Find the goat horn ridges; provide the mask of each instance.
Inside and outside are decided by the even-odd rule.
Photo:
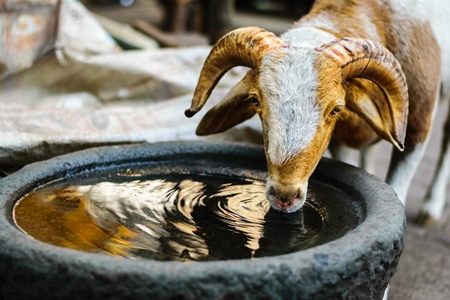
[[[205,62],[198,82],[190,108],[185,111],[186,117],[191,117],[203,107],[220,78],[230,69],[237,66],[245,66],[251,68],[255,68],[259,67],[261,58],[269,52],[285,44],[274,34],[258,27],[244,27],[232,31],[225,35],[215,44]]]
[[[405,137],[408,112],[408,92],[406,79],[400,64],[392,53],[381,44],[370,40],[355,38],[345,38],[333,41],[317,49],[338,62],[341,66],[343,79],[346,80],[353,78],[362,78],[370,80],[379,86],[385,95],[394,100],[389,102],[393,120],[402,119],[402,122],[394,122],[395,130],[399,135],[394,138],[401,143],[396,145],[399,149],[403,149],[403,142]]]

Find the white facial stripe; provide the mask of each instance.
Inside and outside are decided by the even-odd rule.
[[[269,112],[265,130],[268,134],[268,146],[267,153],[273,163],[278,165],[294,156],[310,144],[318,128],[320,112],[316,104],[317,74],[314,65],[314,50],[305,48],[290,48],[264,58],[260,74],[260,86]]]
[[[323,30],[316,28],[322,28],[330,32],[334,32],[337,27],[335,23],[330,18],[326,18],[322,16],[320,17],[307,20],[302,20],[297,23],[294,28],[281,35],[280,38],[285,42],[290,45],[297,46],[306,46],[309,44],[314,47],[318,47],[325,43],[326,43],[337,38],[329,33]]]
[[[336,39],[336,37],[329,33],[320,29],[312,27],[311,22],[307,22],[302,21],[296,24],[296,26],[299,26],[288,31],[280,36],[281,40],[292,47],[304,48],[308,48],[312,49],[317,48]],[[335,28],[336,26],[331,23],[331,27]]]

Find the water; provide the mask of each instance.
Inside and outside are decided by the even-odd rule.
[[[199,261],[254,258],[284,254],[308,248],[318,243],[314,240],[321,232],[327,213],[309,197],[305,206],[299,212],[287,214],[272,210],[265,197],[265,185],[263,181],[222,176],[174,174],[176,175],[149,175],[89,184],[68,182],[50,184],[28,194],[17,203],[14,209],[14,218],[18,226],[25,232],[36,239],[54,245],[78,250],[136,259],[149,259],[167,261]]]

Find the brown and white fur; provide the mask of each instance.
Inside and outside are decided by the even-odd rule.
[[[236,65],[244,65],[252,68],[224,99],[207,113],[199,125],[196,133],[203,135],[222,132],[256,114],[261,117],[268,168],[267,197],[273,208],[286,212],[295,211],[303,205],[309,177],[332,140],[330,151],[334,157],[340,158],[346,147],[362,149],[363,153],[382,138],[391,142],[394,146],[386,181],[393,187],[401,201],[405,203],[409,185],[424,152],[439,98],[443,101],[450,99],[450,5],[443,0],[317,0],[308,14],[303,17],[287,32],[272,41],[267,33],[251,42],[247,34],[243,38],[240,33],[227,35],[214,48],[204,66],[191,107],[185,114],[190,117],[200,110],[217,82],[224,73]],[[421,210],[422,220],[440,219],[446,197],[446,188],[450,170],[450,117],[446,125],[441,160],[426,200]],[[344,70],[349,63],[358,63],[359,57],[347,60],[343,57],[366,51],[368,47],[383,49],[371,56],[392,54],[396,59],[389,58],[390,69],[398,72],[392,76],[398,83],[392,96],[389,92],[394,88],[383,89],[384,83],[380,82],[387,71],[380,71],[378,75],[358,76],[342,76],[353,71]],[[216,57],[227,56],[230,51],[240,52],[231,64]],[[217,46],[232,39],[243,39],[229,47]],[[406,79],[407,91],[402,97],[402,83]],[[256,28],[242,30],[260,34]]]

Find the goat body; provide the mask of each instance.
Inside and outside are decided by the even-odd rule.
[[[197,134],[202,135],[222,132],[258,114],[261,118],[268,169],[266,196],[275,209],[287,212],[298,210],[304,203],[309,177],[332,140],[330,149],[333,156],[339,158],[346,146],[365,150],[382,138],[395,145],[386,180],[395,190],[400,200],[405,203],[408,187],[424,151],[439,98],[447,101],[450,95],[450,6],[439,0],[401,0],[393,1],[371,0],[317,0],[310,12],[299,20],[291,29],[279,37],[255,27],[237,29],[223,37],[213,48],[203,68],[191,107],[185,114],[190,117],[201,109],[221,76],[231,68],[238,65],[248,66],[252,69],[223,99],[204,116],[197,129]],[[445,203],[445,192],[450,170],[450,117],[445,130],[444,144],[439,166],[420,215],[423,222],[438,219]]]

